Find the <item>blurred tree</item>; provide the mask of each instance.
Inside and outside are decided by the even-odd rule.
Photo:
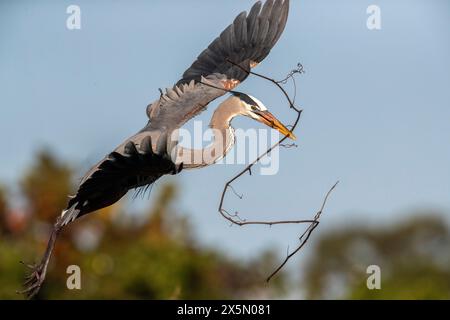
[[[249,261],[238,261],[219,252],[199,245],[195,239],[195,229],[186,215],[180,215],[173,208],[177,198],[177,185],[166,184],[160,187],[157,195],[150,204],[151,209],[140,213],[132,212],[124,214],[120,206],[111,207],[78,220],[63,231],[51,263],[47,281],[39,295],[40,299],[109,298],[115,299],[200,298],[220,299],[225,298],[277,298],[286,292],[286,272],[282,273],[267,285],[264,279],[278,262],[279,257],[270,250]],[[302,286],[309,298],[341,298],[366,299],[427,298],[450,298],[450,233],[448,225],[441,219],[425,213],[423,217],[405,221],[394,226],[373,228],[354,227],[329,233],[317,242],[315,254],[308,263]],[[23,195],[28,205],[30,225],[47,225],[38,222],[52,222],[65,205],[71,189],[71,169],[50,153],[43,151],[37,154],[36,160],[21,181]],[[32,261],[31,257],[38,257],[43,252],[49,231],[44,227],[41,233],[29,228],[13,237],[0,236],[0,299],[21,297],[14,292],[20,288],[25,269],[17,262],[22,259]],[[82,291],[71,291],[66,288],[66,267],[72,264],[80,265],[82,272]],[[368,290],[366,286],[366,267],[373,264],[380,266],[382,274],[382,290]],[[8,198],[4,190],[0,190],[0,233],[4,232],[12,212],[8,205]]]
[[[96,298],[155,299],[184,298],[188,299],[207,298],[213,299],[247,297],[251,295],[277,295],[282,289],[283,275],[270,287],[266,287],[262,265],[267,259],[257,259],[248,263],[240,263],[211,250],[205,249],[199,246],[192,235],[192,226],[181,216],[173,211],[172,205],[176,197],[176,186],[169,184],[162,187],[145,219],[137,224],[116,223],[113,219],[104,225],[102,239],[98,247],[93,251],[72,255],[65,259],[66,264],[75,263],[80,265],[83,271],[85,287],[79,293],[61,289],[61,283],[65,282],[66,275],[63,269],[53,273],[54,280],[44,291],[46,296],[53,298]],[[67,256],[71,250],[66,250],[62,255]],[[94,220],[94,216],[88,219]]]
[[[317,243],[314,256],[310,261],[307,267],[303,282],[306,289],[308,298],[394,299],[450,299],[450,231],[447,222],[431,214],[426,213],[419,217],[388,227],[381,227],[370,229],[366,227],[355,226],[350,229],[337,230],[322,237]],[[369,275],[365,271],[369,265],[378,265],[381,269],[381,290],[368,290],[366,282]]]
[[[5,189],[4,187],[0,185],[0,236],[2,236],[2,234],[6,234],[8,230],[7,229],[7,212],[8,208],[6,194]]]
[[[38,152],[36,161],[22,179],[21,186],[23,193],[27,201],[30,212],[35,218],[53,223],[56,216],[60,214],[61,210],[65,208],[68,197],[71,193],[71,171],[69,167],[56,159],[48,150],[43,150]]]

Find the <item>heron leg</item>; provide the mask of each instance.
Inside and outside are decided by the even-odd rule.
[[[31,271],[26,277],[23,285],[24,289],[22,291],[18,291],[18,293],[23,294],[29,299],[33,298],[39,291],[45,279],[48,265],[56,242],[58,236],[63,227],[61,223],[60,224],[61,219],[58,219],[54,226],[48,242],[46,250],[40,264],[26,265]]]

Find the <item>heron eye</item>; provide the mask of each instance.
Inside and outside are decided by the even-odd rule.
[[[252,105],[251,108],[254,112],[255,111],[259,110],[256,106]]]

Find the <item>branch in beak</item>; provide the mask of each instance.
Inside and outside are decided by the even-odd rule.
[[[268,111],[255,111],[253,112],[259,116],[259,121],[272,128],[277,130],[278,131],[282,134],[294,140],[296,139],[296,136],[284,125],[272,114]]]

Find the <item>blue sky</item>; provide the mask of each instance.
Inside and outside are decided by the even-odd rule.
[[[299,148],[281,151],[281,167],[278,175],[245,177],[234,187],[244,194],[244,200],[228,197],[227,207],[249,218],[308,218],[313,216],[329,187],[337,180],[342,181],[329,202],[318,233],[338,225],[386,223],[427,207],[450,214],[450,1],[407,0],[387,1],[346,0],[342,1],[293,0],[286,30],[276,47],[257,71],[280,79],[300,61],[307,71],[298,80],[298,102],[305,110],[297,133]],[[15,181],[32,161],[34,152],[45,145],[78,168],[80,175],[118,144],[145,125],[145,106],[159,96],[158,88],[172,86],[200,52],[242,11],[250,8],[253,0],[227,1],[0,1],[0,143],[2,150],[0,180],[9,183]],[[241,256],[248,256],[270,246],[284,251],[287,245],[295,246],[300,226],[231,228],[216,212],[224,182],[243,167],[240,165],[211,167],[168,178],[179,183],[180,191],[177,207],[196,225],[199,237],[205,244],[218,247]],[[279,92],[269,84],[251,77],[240,89],[257,97],[286,123],[293,117]],[[372,3],[381,7],[382,30],[371,31],[366,28],[366,8]],[[66,7],[71,4],[80,5],[82,30],[66,30]],[[261,127],[249,119],[237,119],[232,123],[236,128]],[[150,206],[154,195],[148,200],[135,200],[133,206]],[[212,109],[199,117],[206,120]]]

